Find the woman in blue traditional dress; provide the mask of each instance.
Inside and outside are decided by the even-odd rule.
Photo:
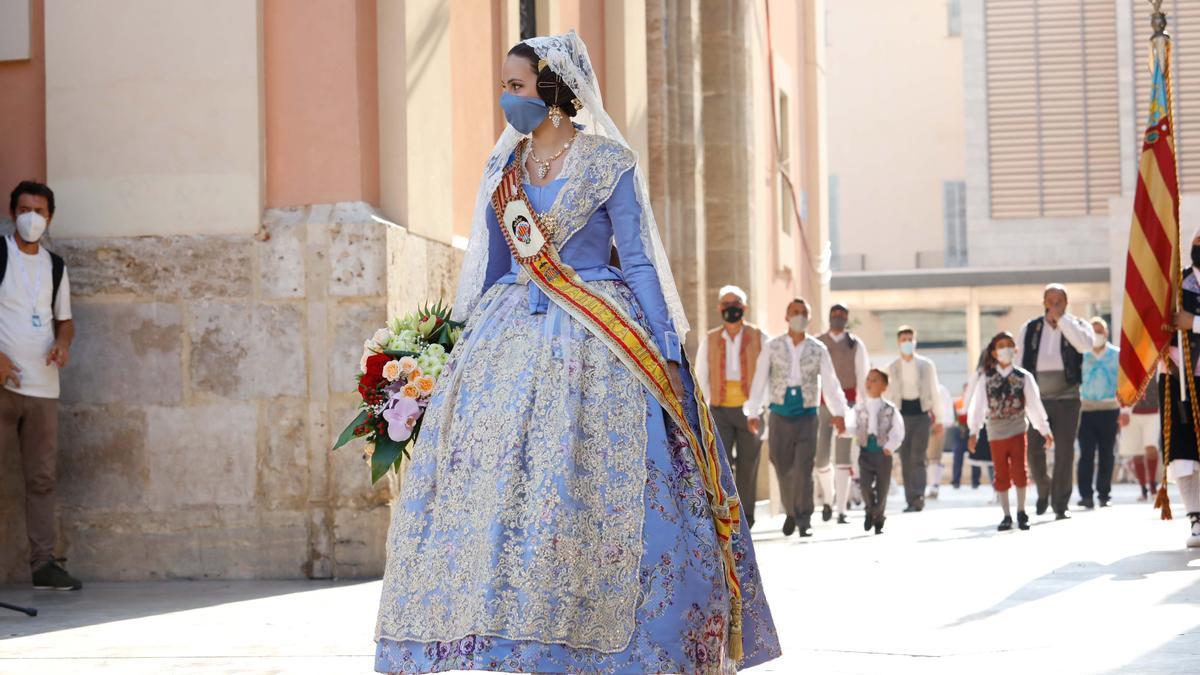
[[[435,390],[394,510],[377,630],[376,669],[381,672],[484,670],[516,672],[723,673],[777,658],[780,649],[747,530],[722,538],[715,521],[731,513],[712,501],[712,492],[734,495],[731,473],[718,446],[708,475],[693,450],[707,414],[679,345],[688,328],[649,204],[645,181],[632,152],[603,108],[586,48],[574,32],[526,41],[512,48],[504,64],[501,103],[509,123],[484,171],[454,313],[467,325]],[[493,196],[506,173],[522,183],[527,203],[560,261],[574,270],[581,284],[639,326],[668,367],[667,397],[685,404],[672,417],[620,352],[560,297],[550,297],[513,253],[538,234],[521,215],[503,232]],[[614,243],[620,266],[610,265]]]

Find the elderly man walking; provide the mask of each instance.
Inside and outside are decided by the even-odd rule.
[[[1042,401],[1050,422],[1055,463],[1052,478],[1047,468],[1046,447],[1042,436],[1031,429],[1028,433],[1028,464],[1038,489],[1036,511],[1040,516],[1051,506],[1058,520],[1069,518],[1068,509],[1073,486],[1074,448],[1080,422],[1083,355],[1095,347],[1095,334],[1091,323],[1067,312],[1068,296],[1066,288],[1058,283],[1045,287],[1043,295],[1044,314],[1027,322],[1020,331],[1017,341],[1022,367],[1035,375]]]
[[[768,338],[758,327],[745,321],[747,295],[740,287],[730,285],[719,289],[717,308],[723,320],[723,324],[709,331],[698,347],[696,361],[696,372],[699,385],[710,407],[717,430],[734,473],[735,483],[747,525],[752,529],[755,519],[756,487],[761,445],[760,435],[750,430],[744,408],[761,352]]]

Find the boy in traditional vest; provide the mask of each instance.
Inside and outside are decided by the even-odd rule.
[[[1029,519],[1025,511],[1028,478],[1025,466],[1027,418],[1044,439],[1046,447],[1052,447],[1054,443],[1036,379],[1027,371],[1014,365],[1015,342],[1011,334],[1003,332],[993,337],[986,353],[982,370],[970,399],[968,415],[969,436],[968,449],[973,454],[976,450],[979,432],[986,422],[988,439],[995,471],[994,487],[1005,515],[997,530],[1007,531],[1012,529],[1013,522],[1010,511],[1009,488],[1015,484],[1017,492],[1017,525],[1022,530],[1029,530]]]
[[[746,294],[740,287],[729,285],[719,290],[718,308],[724,324],[710,331],[699,345],[696,361],[697,380],[712,412],[715,425],[734,473],[737,492],[742,501],[743,514],[748,527],[752,528],[754,523],[757,479],[761,444],[760,436],[750,431],[744,407],[762,348],[768,338],[758,327],[743,320],[748,303]]]
[[[822,342],[806,334],[809,321],[809,306],[802,298],[789,302],[787,310],[788,332],[769,341],[759,358],[747,407],[748,423],[752,432],[758,433],[762,410],[769,402],[770,410],[769,457],[776,470],[782,499],[788,514],[783,529],[785,536],[798,529],[800,537],[811,537],[811,517],[814,510],[813,473],[818,437],[818,406],[822,395],[833,416],[830,422],[840,433],[844,432],[845,396],[826,348]]]
[[[864,531],[874,529],[876,534],[881,534],[886,519],[885,512],[893,465],[893,455],[903,442],[905,435],[904,420],[896,406],[882,397],[888,386],[889,376],[881,370],[872,368],[865,379],[864,393],[855,406],[848,425],[860,450],[859,457],[859,480],[865,507]]]
[[[820,407],[817,457],[815,461],[818,482],[823,503],[822,519],[828,521],[832,514],[830,502],[836,501],[839,525],[847,523],[846,510],[850,492],[853,442],[849,437],[834,435],[831,423],[832,415],[825,404]],[[829,329],[818,338],[827,348],[849,406],[855,406],[859,392],[864,391],[864,383],[871,365],[865,343],[847,330],[848,320],[848,307],[836,303],[829,311]]]

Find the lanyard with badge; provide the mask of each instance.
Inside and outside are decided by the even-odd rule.
[[[36,283],[30,277],[23,252],[18,249],[9,258],[15,258],[16,264],[19,269],[23,282],[24,288],[29,299],[31,309],[32,323],[33,328],[43,328],[43,321],[38,309],[37,305],[44,279],[43,275],[38,275],[35,270],[33,275],[36,279]]]

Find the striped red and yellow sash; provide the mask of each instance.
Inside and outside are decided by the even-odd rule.
[[[551,241],[551,233],[546,230],[524,191],[519,163],[513,162],[506,171],[491,200],[501,229],[513,255],[532,282],[559,306],[605,344],[611,351],[641,382],[667,412],[686,437],[702,479],[722,556],[724,576],[730,596],[729,636],[729,657],[735,661],[742,660],[742,595],[732,544],[732,535],[740,529],[741,509],[737,495],[726,495],[720,483],[720,464],[713,420],[698,388],[695,394],[701,434],[697,435],[687,420],[684,400],[672,388],[667,362],[647,332],[610,298],[588,286],[575,270],[561,260]]]

